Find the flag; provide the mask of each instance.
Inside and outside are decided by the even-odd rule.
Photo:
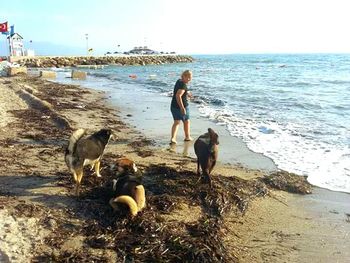
[[[8,22],[3,22],[5,23],[0,23],[0,32],[7,32],[8,30]]]

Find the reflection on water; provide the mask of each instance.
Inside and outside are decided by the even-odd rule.
[[[189,148],[193,143],[193,141],[185,141],[183,147],[183,156],[188,157],[189,155]]]
[[[193,146],[193,141],[185,141],[183,142],[185,143],[181,144],[170,143],[168,148],[166,149],[171,152],[178,153],[182,152],[182,154],[184,157],[188,157],[190,156],[189,151],[190,147]]]

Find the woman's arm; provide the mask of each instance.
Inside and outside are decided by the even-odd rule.
[[[179,89],[176,94],[176,100],[180,108],[182,114],[184,115],[186,114],[186,110],[183,104],[182,99],[181,99],[185,92],[185,90],[183,89]]]

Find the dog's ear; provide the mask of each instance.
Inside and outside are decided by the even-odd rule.
[[[134,174],[135,173],[139,170],[138,169],[135,163],[133,162],[132,166]]]
[[[117,136],[115,132],[113,131],[111,131],[110,139],[113,141],[116,141],[117,140]]]
[[[214,129],[208,128],[208,132],[210,137],[210,140],[212,144],[216,144],[218,145],[219,143],[218,138],[218,134],[214,132],[216,131],[212,130]]]

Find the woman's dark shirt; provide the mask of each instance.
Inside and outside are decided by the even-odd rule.
[[[180,79],[178,79],[174,87],[173,95],[171,103],[171,107],[174,107],[179,109],[180,107],[177,102],[176,97],[177,91],[180,89],[184,89],[185,91],[181,98],[183,103],[184,107],[188,107],[187,94],[188,89],[186,84]]]

